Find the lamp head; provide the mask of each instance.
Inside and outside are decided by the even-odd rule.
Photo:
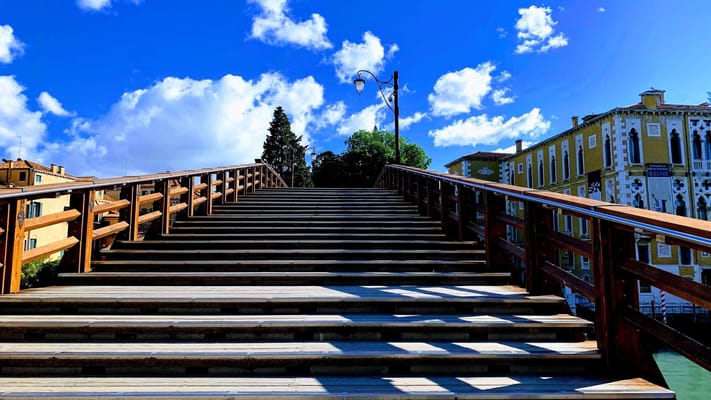
[[[359,95],[363,92],[365,84],[365,80],[359,76],[358,78],[354,79],[354,83],[356,91]]]

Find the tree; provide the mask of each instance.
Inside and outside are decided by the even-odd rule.
[[[262,160],[272,166],[275,170],[289,184],[295,187],[313,186],[309,170],[306,165],[305,154],[307,146],[301,145],[301,136],[297,137],[291,130],[289,120],[281,106],[275,109],[273,119],[270,123],[269,132],[265,140],[263,147]]]
[[[331,152],[323,153],[318,156],[314,165],[314,181],[317,186],[328,186],[361,187],[373,186],[380,172],[387,163],[393,163],[395,158],[394,153],[395,138],[393,133],[376,129],[372,131],[359,130],[345,141],[347,149],[341,156],[336,156]],[[426,169],[431,161],[422,148],[413,143],[409,143],[405,138],[400,137],[401,163],[405,165]],[[333,165],[340,161],[340,166]]]

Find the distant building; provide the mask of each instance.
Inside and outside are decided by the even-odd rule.
[[[65,173],[65,167],[52,164],[50,168],[32,161],[19,159],[15,160],[4,159],[0,166],[0,184],[8,188],[72,182],[78,179]],[[28,250],[58,241],[67,237],[67,224],[63,223],[31,231],[26,234],[24,248]],[[27,203],[25,207],[25,218],[34,218],[63,211],[69,204],[69,195],[54,198],[34,200]],[[49,259],[58,259],[62,254],[51,255]]]
[[[711,106],[707,103],[696,105],[666,104],[663,91],[652,88],[640,94],[640,102],[629,106],[614,108],[606,112],[573,118],[571,128],[523,150],[517,141],[517,153],[501,160],[499,181],[519,186],[548,190],[668,213],[707,220],[711,218]],[[711,285],[711,254],[682,247],[663,244],[640,236],[636,243],[636,258],[667,271],[707,285]],[[589,259],[568,252],[560,252],[559,264],[588,282],[593,282]],[[586,219],[569,216],[556,215],[555,222],[559,231],[583,239],[588,238],[589,232]],[[643,310],[660,304],[660,291],[642,283],[640,287],[640,305]],[[667,309],[673,312],[675,303],[680,310],[687,303],[676,297],[667,295]],[[512,202],[508,211],[514,215],[521,212]]]
[[[512,155],[505,153],[483,152],[478,152],[463,156],[445,165],[449,174],[478,178],[483,180],[498,181],[500,174],[501,160]]]

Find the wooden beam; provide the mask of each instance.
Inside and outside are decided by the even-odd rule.
[[[708,286],[695,282],[691,280],[635,260],[630,259],[619,265],[621,269],[645,281],[651,285],[707,309],[711,310],[711,290]]]
[[[25,232],[24,231],[24,222],[25,218],[24,213],[26,200],[22,198],[9,201],[7,213],[3,213],[1,217],[3,219],[2,224],[6,227],[5,244],[5,256],[4,275],[2,293],[15,293],[20,291],[21,275],[23,262],[22,262]]]
[[[78,239],[78,245],[70,248],[65,252],[60,263],[60,271],[65,272],[90,272],[93,248],[93,234],[95,214],[93,208],[96,194],[94,190],[86,190],[84,191],[74,192],[70,195],[69,208],[81,213],[81,218],[78,218],[68,223],[67,230],[68,237],[74,237]]]
[[[181,195],[182,195],[188,192],[188,188],[187,187],[179,186],[175,188],[173,188],[170,192],[170,197]]]
[[[593,256],[592,242],[587,242],[562,233],[548,230],[544,234],[544,239],[560,249],[569,250],[584,257],[591,259]]]
[[[541,271],[545,273],[557,281],[571,288],[575,293],[579,294],[588,299],[594,301],[595,297],[593,286],[576,276],[547,261],[544,265],[541,266]]]
[[[185,203],[180,203],[170,206],[169,211],[169,215],[171,215],[174,213],[179,212],[184,210],[189,206]]]
[[[61,212],[42,216],[34,218],[30,218],[25,220],[25,227],[24,225],[25,232],[50,226],[61,223],[72,221],[78,218],[81,214],[78,210],[72,209],[65,211]]]
[[[101,214],[112,211],[117,210],[130,206],[130,201],[126,199],[122,199],[108,203],[102,204],[95,206],[93,210],[94,214]]]
[[[139,216],[138,221],[139,225],[153,221],[161,217],[164,214],[160,211],[152,211],[154,212],[147,213]]]
[[[124,221],[121,221],[114,224],[109,225],[104,227],[98,228],[93,231],[92,240],[96,240],[113,235],[117,234],[122,231],[129,227],[128,223]]]
[[[163,193],[157,192],[139,196],[138,199],[138,203],[141,204],[151,202],[155,202],[162,199],[164,197]]]
[[[22,264],[25,264],[29,262],[44,258],[50,255],[70,248],[79,243],[78,239],[72,236],[43,246],[25,251],[22,258]]]

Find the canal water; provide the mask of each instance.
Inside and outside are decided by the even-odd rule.
[[[670,388],[676,392],[678,400],[707,400],[711,399],[711,372],[706,370],[677,353],[672,351],[663,350],[654,355],[654,357]]]

